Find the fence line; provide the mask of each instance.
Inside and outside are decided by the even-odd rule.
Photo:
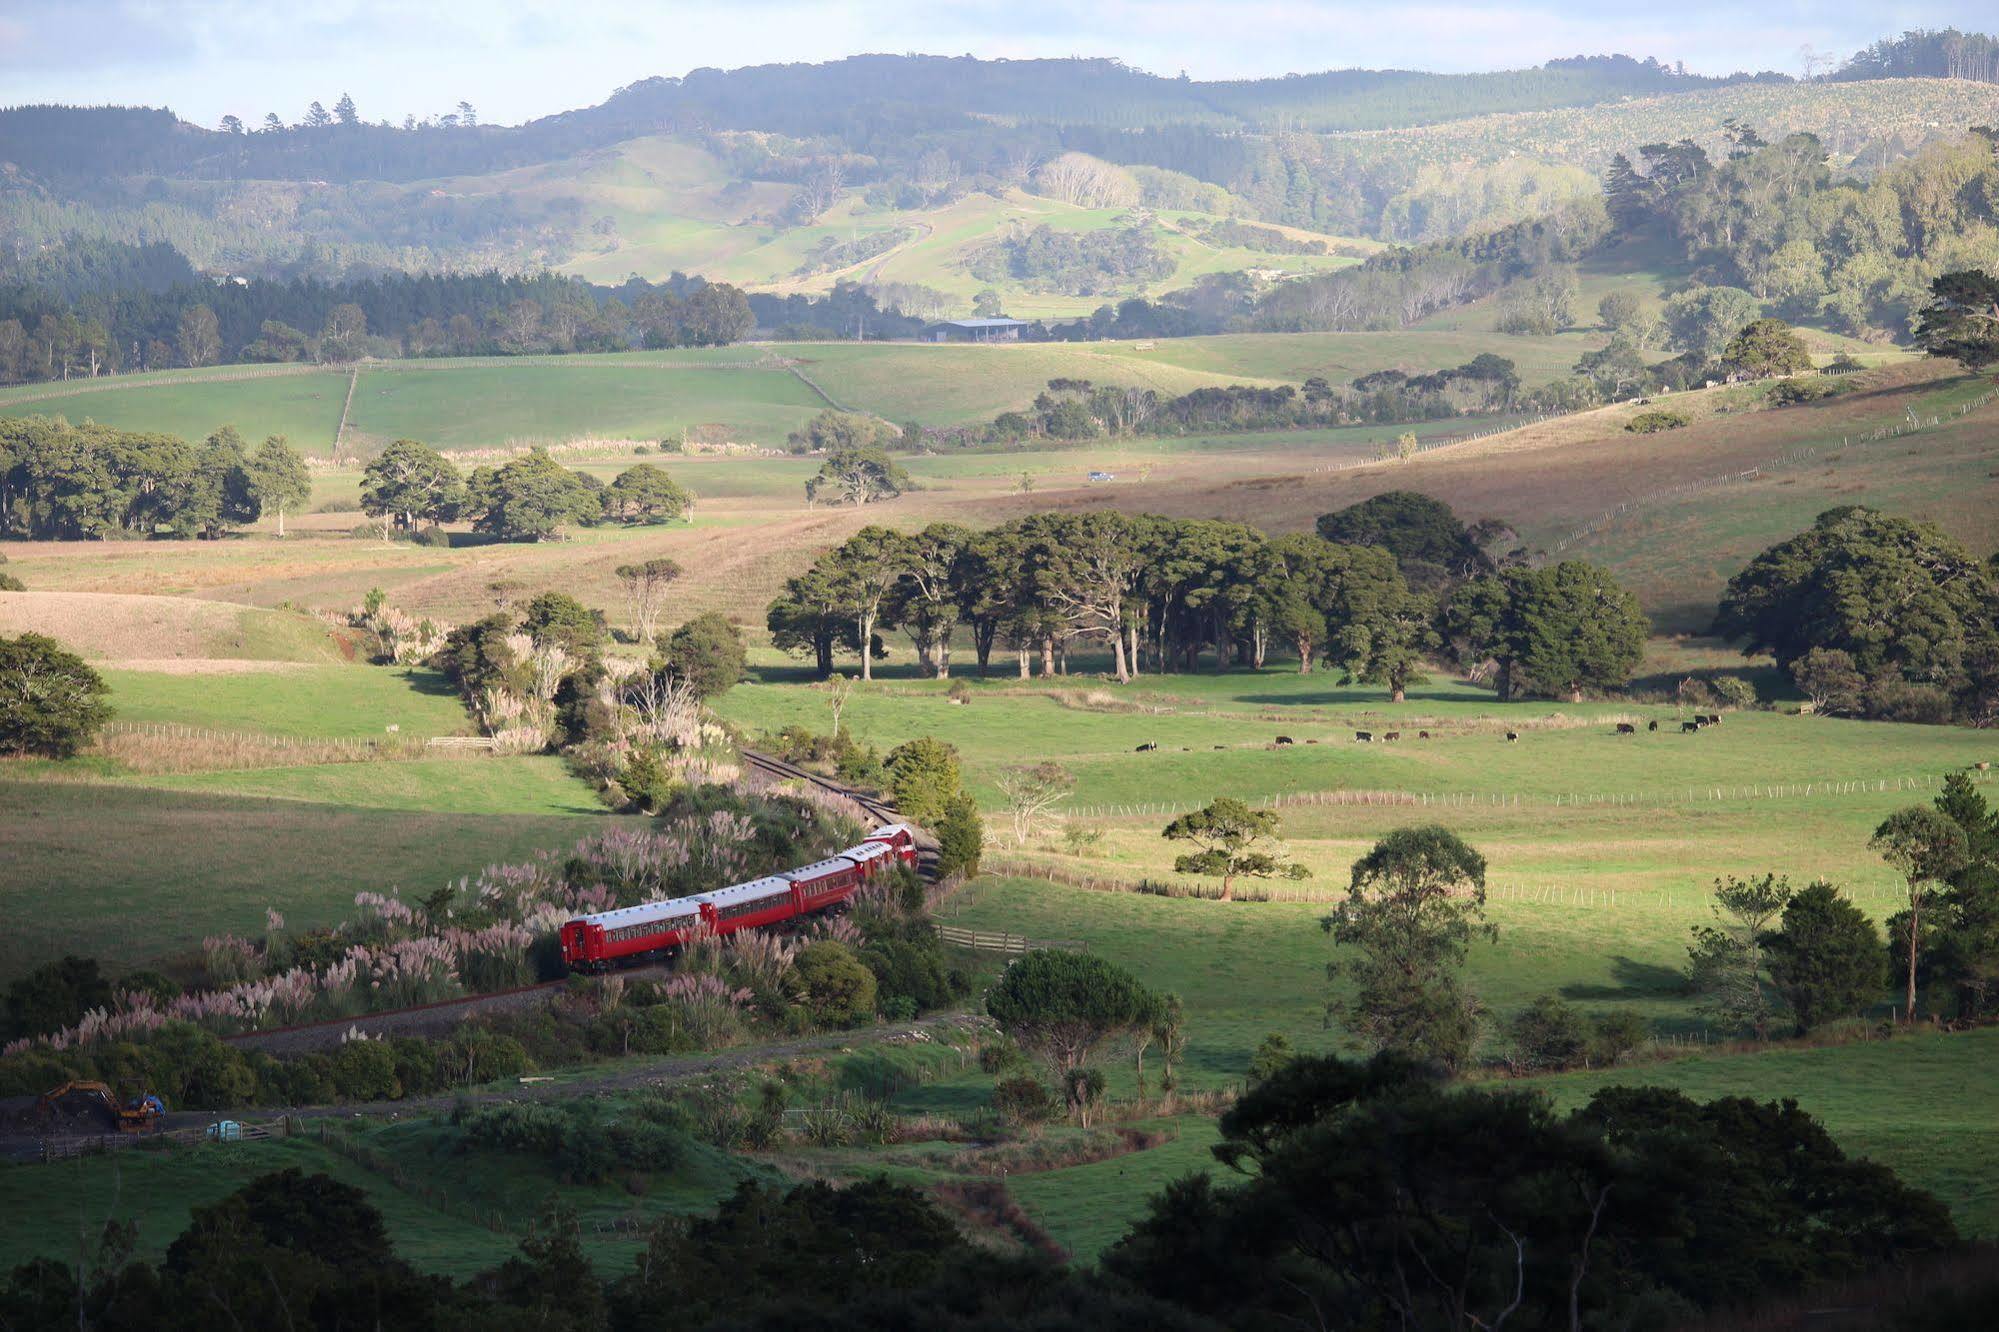
[[[119,721],[114,719],[103,726],[103,735],[134,735],[194,742],[214,742],[258,746],[275,750],[313,750],[334,749],[362,753],[427,749],[492,749],[491,738],[466,736],[405,737],[398,734],[375,737],[316,737],[254,732],[234,732],[175,723]]]
[[[1690,481],[1651,491],[1615,506],[1556,542],[1552,549],[1556,554],[1602,531],[1630,511],[1690,494],[1756,479],[1766,471],[1807,463],[1832,445],[1790,448],[1759,465],[1729,473]],[[1960,404],[1954,409],[1931,415],[1926,421],[1912,412],[1904,422],[1884,425],[1862,436],[1842,436],[1838,449],[1894,440],[1923,430],[1938,428],[1949,418],[1961,419],[1999,399],[1999,390],[1990,390],[1977,398]]]
[[[1393,806],[1462,809],[1485,808],[1584,808],[1661,807],[1934,790],[1941,787],[1944,774],[1794,782],[1688,786],[1667,791],[1530,794],[1515,792],[1423,792],[1351,789],[1281,793],[1247,799],[1254,808],[1277,809],[1310,806]],[[1172,817],[1203,807],[1199,802],[1150,802],[1069,805],[1054,811],[1065,819],[1099,819]],[[1990,780],[1991,772],[1968,769],[1963,774],[1979,784]]]
[[[1040,950],[1089,951],[1086,940],[1038,940],[1007,932],[979,931],[938,923],[934,927],[941,941],[955,946],[1018,955]]]

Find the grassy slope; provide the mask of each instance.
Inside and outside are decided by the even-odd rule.
[[[678,358],[653,362],[586,356],[529,364],[458,362],[435,368],[424,365],[370,367],[357,388],[350,428],[371,439],[417,438],[442,449],[564,442],[584,435],[648,441],[675,436],[685,427],[722,424],[743,441],[776,444],[826,404],[808,386],[782,368],[742,369],[703,368],[700,361]],[[738,362],[752,362],[754,357],[739,352]]]
[[[8,828],[8,873],[0,878],[0,914],[11,926],[0,939],[0,976],[12,976],[82,942],[114,972],[193,949],[207,933],[261,931],[264,906],[278,906],[294,928],[334,923],[351,915],[353,894],[362,889],[420,895],[483,866],[568,847],[578,838],[615,825],[601,814],[427,812],[425,802],[477,804],[467,793],[446,800],[450,788],[427,782],[399,807],[366,808],[367,792],[333,791],[340,804],[152,789],[123,784],[80,784],[12,780],[0,772],[0,819]],[[332,767],[309,784],[405,780],[401,764]],[[520,782],[500,782],[494,802],[525,796],[531,809],[546,810],[552,797],[549,783],[527,772]],[[447,769],[453,780],[482,781],[506,770],[472,759]],[[282,779],[231,775],[215,781],[270,782]],[[79,912],[90,921],[80,934]]]
[[[1852,1046],[1820,1048],[1779,1048],[1748,1054],[1712,1055],[1614,1070],[1572,1074],[1538,1081],[1562,1107],[1579,1104],[1599,1087],[1618,1084],[1671,1086],[1701,1100],[1736,1094],[1762,1100],[1793,1098],[1822,1121],[1848,1153],[1879,1159],[1912,1184],[1932,1191],[1950,1205],[1961,1230],[1987,1238],[1999,1233],[1999,1176],[1995,1176],[1991,1151],[1991,1106],[1999,1091],[1999,1031],[1989,1028],[1956,1035],[1924,1035]]]
[[[119,721],[164,722],[227,731],[253,731],[289,736],[379,738],[393,725],[402,737],[421,738],[469,731],[465,710],[456,694],[436,672],[350,665],[309,667],[297,670],[224,674],[182,674],[114,669],[105,672]]]
[[[0,416],[59,415],[79,424],[86,419],[118,428],[169,433],[190,440],[200,439],[222,426],[233,425],[252,446],[270,434],[282,435],[303,452],[330,454],[347,388],[348,372],[340,368],[301,373],[258,373],[254,368],[226,367],[208,371],[181,371],[0,389]]]

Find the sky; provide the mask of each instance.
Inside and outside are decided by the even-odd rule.
[[[1897,0],[1728,0],[1570,0],[1485,4],[1455,0],[956,0],[614,0],[0,0],[0,104],[47,102],[167,106],[189,121],[213,126],[226,112],[257,122],[269,111],[296,122],[313,99],[330,105],[345,91],[370,121],[445,113],[467,100],[483,121],[511,123],[600,101],[617,87],[654,75],[678,76],[694,68],[833,59],[866,51],[1005,57],[1112,56],[1156,73],[1204,78],[1252,77],[1350,67],[1462,71],[1529,66],[1560,55],[1617,53],[1684,61],[1691,71],[1720,74],[1746,68],[1799,72],[1801,46],[1842,57],[1876,38],[1918,27],[1999,28],[1990,1],[1898,4]]]

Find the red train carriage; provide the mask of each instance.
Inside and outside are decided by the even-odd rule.
[[[888,874],[897,865],[914,866],[917,858],[913,829],[899,824],[886,826],[865,841],[828,859],[777,875],[694,896],[625,908],[570,920],[559,931],[564,962],[574,970],[601,971],[617,964],[674,953],[695,933],[704,929],[720,935],[773,924],[846,904],[860,888]]]

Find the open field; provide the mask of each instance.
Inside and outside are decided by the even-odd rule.
[[[401,764],[338,764],[310,783],[332,789],[343,804],[156,789],[124,783],[20,780],[0,769],[0,820],[8,829],[5,873],[0,876],[0,915],[10,926],[0,941],[0,977],[11,978],[85,942],[110,973],[183,955],[209,933],[260,933],[265,906],[277,906],[294,928],[330,924],[351,917],[355,892],[399,890],[418,896],[483,867],[561,848],[617,822],[603,813],[437,813],[424,809],[441,783],[427,783],[401,806],[370,807],[344,782],[406,778]],[[457,798],[468,803],[497,772],[483,760],[450,760],[450,778],[474,784]],[[550,785],[529,775],[511,787],[546,811]],[[234,773],[217,781],[251,781]]]
[[[169,433],[191,441],[202,439],[223,425],[233,425],[252,447],[268,435],[283,435],[304,453],[330,452],[348,387],[349,373],[345,367],[233,366],[200,371],[172,371],[0,388],[0,416],[50,415],[132,430]]]

